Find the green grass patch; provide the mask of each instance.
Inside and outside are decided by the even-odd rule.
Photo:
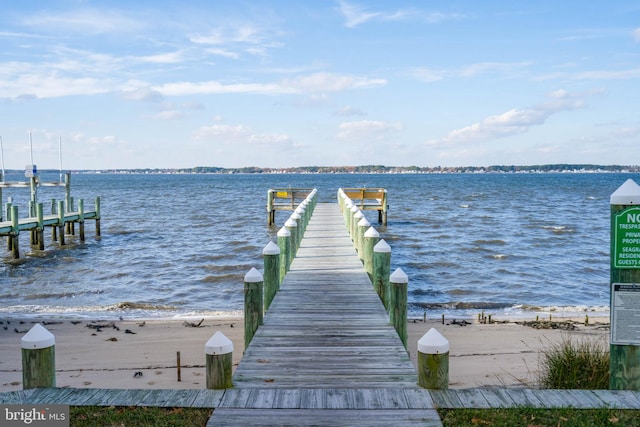
[[[567,408],[555,409],[511,408],[509,409],[445,409],[437,410],[445,427],[528,427],[602,427],[606,426],[635,427],[640,426],[640,411],[634,410],[596,409],[573,409]]]
[[[71,406],[70,411],[70,426],[85,427],[89,426],[104,427],[135,427],[139,426],[160,427],[178,426],[183,427],[204,427],[212,414],[212,409],[190,408],[169,408],[147,407],[120,407],[80,406]]]
[[[554,389],[609,389],[609,349],[603,340],[578,339],[566,338],[542,352],[539,383],[541,388]]]

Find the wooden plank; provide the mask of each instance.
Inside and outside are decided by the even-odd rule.
[[[197,394],[192,402],[191,407],[198,408],[215,408],[219,406],[222,399],[225,393],[225,390],[198,390]]]
[[[515,403],[508,393],[504,393],[504,389],[481,389],[484,397],[492,409],[493,408],[507,408],[515,406]]]
[[[594,393],[598,399],[604,402],[605,406],[610,408],[629,409],[640,409],[640,392],[631,391],[609,390],[595,390]]]
[[[462,390],[457,390],[458,396],[462,403],[463,407],[474,408],[489,408],[491,407],[489,403],[484,396],[483,390],[477,389],[460,389]]]
[[[442,426],[439,416],[435,410],[344,410],[335,409],[281,410],[276,411],[270,410],[261,410],[220,408],[215,410],[207,425],[208,427],[219,426],[262,426],[266,425],[289,426],[327,425],[334,426],[350,426],[359,425],[388,427],[417,426],[438,427]]]

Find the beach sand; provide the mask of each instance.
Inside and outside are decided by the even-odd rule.
[[[3,318],[0,325],[0,391],[22,390],[21,353],[21,338],[38,322],[55,335],[56,383],[57,387],[92,388],[146,389],[177,388],[206,388],[204,345],[215,332],[220,331],[234,343],[234,367],[239,363],[244,348],[243,322],[242,318],[206,318],[198,325],[201,319],[175,320],[56,320],[25,320]],[[554,323],[562,326],[572,322],[574,330],[538,328],[522,325],[523,319],[500,321],[490,324],[479,324],[477,319],[461,321],[453,319],[439,320],[408,319],[409,349],[413,363],[417,361],[417,342],[431,327],[436,328],[450,343],[449,387],[454,388],[487,387],[493,386],[508,387],[536,386],[542,351],[568,338],[601,340],[608,344],[609,318],[590,318],[588,327],[582,318],[553,318]],[[181,382],[177,374],[177,352],[180,352]]]

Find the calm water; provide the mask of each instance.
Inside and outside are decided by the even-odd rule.
[[[24,256],[29,250],[26,232],[20,239],[24,262],[11,265],[9,252],[2,250],[5,263],[0,263],[0,316],[16,315],[43,316],[52,314],[79,317],[178,317],[241,312],[243,276],[252,266],[262,270],[262,250],[290,214],[279,211],[275,228],[266,226],[266,193],[269,188],[318,188],[321,202],[335,202],[338,187],[387,187],[390,207],[388,226],[378,226],[375,212],[364,213],[392,248],[392,270],[400,266],[409,277],[409,302],[412,315],[451,313],[468,316],[481,311],[516,315],[554,309],[564,311],[609,310],[609,196],[629,177],[640,183],[639,174],[542,174],[430,175],[72,175],[72,196],[85,199],[86,209],[92,209],[95,196],[101,196],[102,239],[95,240],[93,222],[88,222],[86,244],[71,239],[72,245],[60,250],[50,243],[50,230],[46,230],[47,254]],[[29,195],[28,189],[4,190],[3,203],[9,195],[24,213]],[[39,188],[39,201],[64,198],[62,188]],[[42,177],[44,181],[57,180],[56,174]]]

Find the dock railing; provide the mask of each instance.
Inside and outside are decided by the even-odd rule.
[[[275,225],[275,212],[279,210],[295,210],[298,205],[303,201],[308,198],[311,193],[318,190],[313,189],[291,188],[287,188],[283,189],[269,189],[267,193],[267,203],[266,207],[268,216],[268,225]]]
[[[342,188],[341,191],[361,210],[373,210],[378,211],[378,222],[383,225],[387,225],[387,213],[388,209],[387,192],[386,188]]]

